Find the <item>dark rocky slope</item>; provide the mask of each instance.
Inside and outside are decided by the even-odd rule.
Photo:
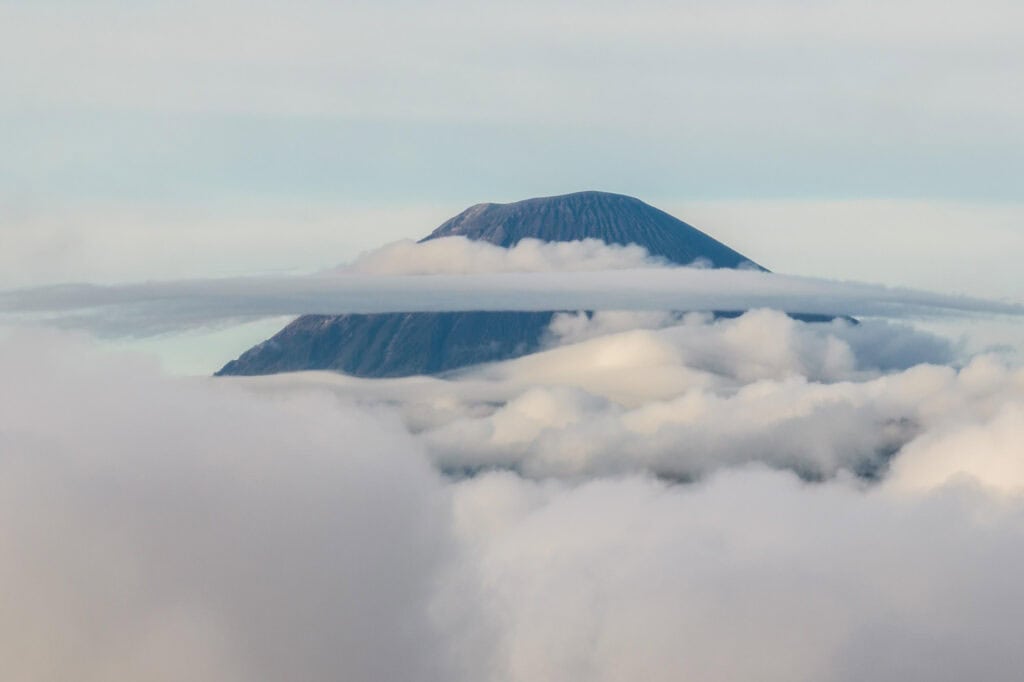
[[[554,312],[454,312],[324,316],[308,314],[295,320],[275,336],[249,350],[220,370],[217,375],[254,375],[303,370],[332,370],[363,377],[387,377],[437,373],[473,364],[515,357],[538,350]],[[584,192],[567,195],[533,199],[507,204],[476,204],[443,224],[423,240],[459,235],[508,247],[528,237],[549,241],[567,241],[591,238],[614,244],[638,243],[654,255],[681,265],[700,259],[715,267],[760,266],[697,229],[637,199],[621,195],[599,192]]]
[[[639,244],[652,254],[678,264],[689,264],[699,259],[705,260],[715,267],[734,268],[744,264],[755,265],[746,257],[690,225],[637,199],[622,195],[599,192],[581,192],[562,196],[531,199],[508,204],[479,204],[471,207],[441,225],[422,241],[443,237],[460,236],[508,247],[526,238],[535,238],[544,241],[569,241],[593,238],[612,244]]]

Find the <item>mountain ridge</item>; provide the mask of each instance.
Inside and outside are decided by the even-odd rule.
[[[679,265],[688,265],[702,258],[715,267],[738,268],[746,264],[763,270],[760,265],[687,223],[636,198],[625,195],[592,190],[505,203],[477,203],[444,222],[420,242],[451,236],[464,236],[470,239],[484,241],[507,248],[528,237],[545,241],[570,241],[586,239],[599,239],[610,244],[637,244],[644,247],[652,256],[659,256]]]
[[[395,313],[372,315],[302,315],[276,334],[225,365],[216,375],[255,375],[304,370],[332,370],[363,377],[390,377],[438,373],[470,365],[516,357],[540,350],[553,315],[561,311],[529,312],[473,311],[440,313]],[[696,228],[634,197],[606,192],[586,191],[507,203],[481,203],[469,207],[440,225],[419,242],[452,236],[462,236],[508,248],[527,238],[555,241],[598,239],[610,244],[638,244],[654,255],[679,265],[702,264],[720,268],[751,267],[764,270],[762,266]]]

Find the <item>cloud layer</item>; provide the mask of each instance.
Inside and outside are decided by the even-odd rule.
[[[167,381],[143,358],[102,353],[51,335],[18,334],[0,343],[0,517],[0,593],[5,606],[0,619],[0,669],[5,679],[54,681],[205,680],[451,679],[440,640],[434,635],[429,603],[451,541],[440,484],[401,428],[389,420],[342,407],[321,393],[258,400],[228,384],[205,381]]]
[[[653,317],[623,313],[555,317],[553,331],[572,326],[573,338],[552,335],[553,348],[527,357],[461,371],[444,378],[360,380],[329,373],[310,373],[241,381],[249,385],[279,389],[318,386],[350,399],[398,409],[441,469],[456,474],[504,467],[531,478],[563,477],[572,480],[640,472],[676,480],[695,480],[721,469],[756,463],[794,471],[807,479],[833,478],[844,473],[874,478],[885,477],[892,456],[910,442],[918,449],[937,433],[994,419],[1005,402],[1024,399],[1024,375],[993,356],[976,357],[957,370],[959,352],[947,341],[907,326],[879,321],[803,323],[771,310],[756,310],[735,319],[716,319],[703,315]],[[657,328],[609,332],[605,316],[619,324],[657,324]],[[584,326],[604,335],[578,340]]]
[[[941,313],[1000,313],[1017,316],[1024,313],[1021,303],[995,301],[854,282],[843,282],[750,271],[688,267],[650,267],[636,269],[572,272],[508,272],[492,274],[384,275],[349,274],[300,277],[257,277],[175,281],[106,286],[68,285],[0,292],[0,314],[40,316],[66,326],[80,326],[110,335],[143,335],[237,320],[284,315],[476,310],[635,310],[736,311],[765,307],[796,313],[897,317]]]
[[[651,257],[644,247],[635,244],[623,245],[607,243],[597,238],[563,242],[547,242],[533,238],[524,239],[507,248],[461,236],[453,236],[418,242],[410,240],[399,241],[362,254],[350,264],[337,268],[334,272],[385,275],[478,274],[510,272],[557,272],[594,271],[651,267],[664,267],[669,264],[663,259]]]
[[[912,328],[883,322],[803,324],[774,311],[755,311],[735,320],[626,314],[563,317],[545,353],[446,377],[372,381],[317,374],[229,380],[166,378],[144,357],[99,351],[89,341],[51,332],[18,331],[0,339],[0,591],[0,666],[10,679],[99,681],[411,679],[520,681],[738,679],[802,681],[1016,679],[1024,545],[1024,372],[987,356],[958,365],[956,349]],[[460,466],[477,476],[450,476]]]
[[[644,479],[607,479],[571,486],[525,483],[511,474],[493,474],[458,485],[456,495],[461,531],[475,541],[491,608],[503,615],[504,637],[495,679],[616,681],[697,679],[718,682],[748,679],[772,681],[961,680],[975,676],[1010,681],[1018,674],[1015,624],[1021,616],[1024,511],[1019,497],[1003,503],[971,488],[956,488],[908,497],[877,490],[863,492],[845,484],[806,485],[785,474],[748,471],[724,474],[698,487],[669,487]]]

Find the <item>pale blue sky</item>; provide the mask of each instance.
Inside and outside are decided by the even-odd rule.
[[[658,200],[891,197],[1018,201],[1024,166],[1024,98],[1019,89],[1021,5],[1007,0],[872,3],[742,0],[679,2],[384,2],[88,1],[5,0],[0,7],[0,117],[4,136],[0,171],[5,193],[61,200],[297,197],[404,202],[510,199],[590,187],[616,190]]]
[[[436,2],[81,0],[0,0],[0,288],[77,280],[100,282],[308,270],[333,265],[390,240],[421,236],[467,204],[596,189],[632,194],[674,213],[776,270],[797,274],[865,280],[1020,300],[1018,253],[1024,253],[1024,91],[1020,87],[1024,6],[1017,0],[897,0],[890,2],[779,0]]]

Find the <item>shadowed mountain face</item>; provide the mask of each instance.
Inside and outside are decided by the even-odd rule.
[[[411,313],[327,316],[323,315],[305,315],[295,320],[272,338],[258,345],[224,367],[218,375],[254,375],[314,369],[332,370],[363,377],[390,377],[437,373],[456,368],[503,358],[517,357],[537,350],[554,313],[550,312],[480,312]]]
[[[701,259],[716,267],[736,268],[742,265],[756,265],[749,259],[688,224],[635,198],[602,192],[583,192],[557,197],[531,199],[509,204],[477,204],[444,223],[422,241],[441,237],[462,236],[506,247],[513,246],[522,239],[533,238],[545,241],[571,241],[592,238],[611,244],[639,244],[651,254],[685,266]]]
[[[389,377],[437,373],[470,365],[515,357],[539,350],[554,312],[469,312],[323,316],[310,314],[297,319],[272,338],[252,348],[220,370],[217,375],[255,375],[304,370],[332,370],[363,377]],[[611,244],[638,244],[654,255],[684,266],[700,259],[715,267],[761,266],[693,227],[632,197],[600,192],[583,192],[561,196],[533,199],[507,204],[478,204],[442,224],[423,240],[459,235],[507,247],[527,238],[554,241],[599,239]]]

